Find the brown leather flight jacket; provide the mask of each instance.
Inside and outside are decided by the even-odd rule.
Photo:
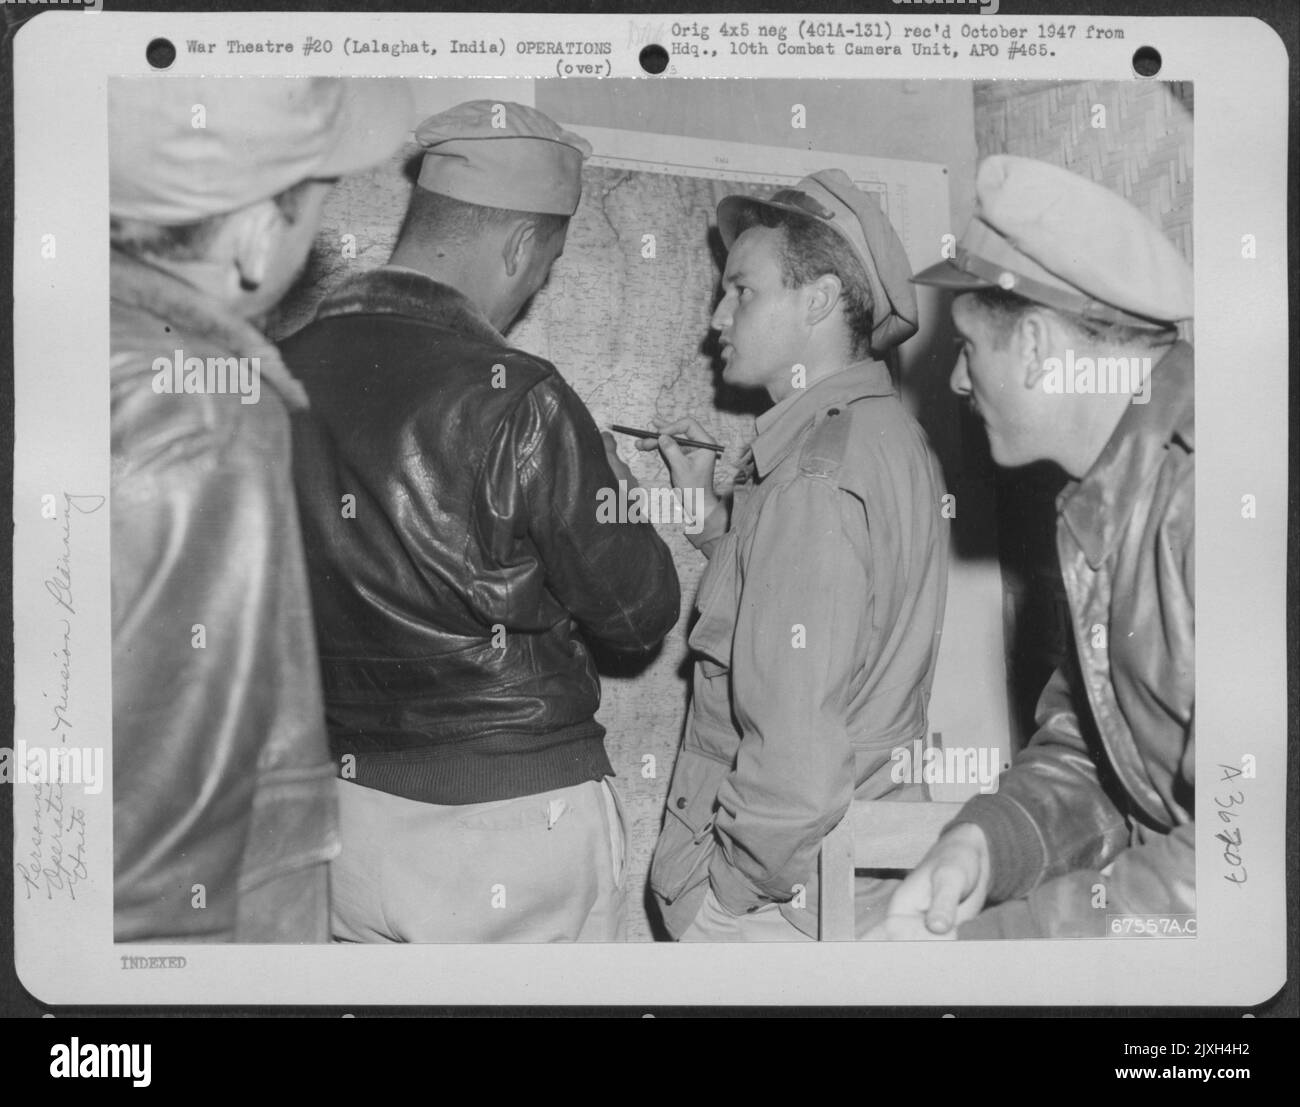
[[[339,851],[332,765],[327,747],[309,602],[288,466],[289,408],[305,400],[266,337],[197,290],[164,271],[113,250],[111,258],[111,508],[114,935],[117,941],[327,942],[326,865]],[[234,392],[235,368],[172,387],[167,363],[243,360],[240,381],[260,380],[259,394]]]
[[[1058,498],[1057,546],[1070,608],[1073,641],[1065,661],[1046,687],[1038,705],[1038,732],[1001,780],[998,794],[972,798],[957,821],[978,823],[990,843],[990,902],[1007,901],[961,926],[961,937],[1100,936],[1128,916],[1186,916],[1195,911],[1194,456],[1193,361],[1191,347],[1177,342],[1153,368],[1147,403],[1131,403],[1096,462],[1080,482],[1071,482]],[[1215,776],[1224,799],[1235,789]]]
[[[660,641],[679,616],[679,584],[669,550],[648,523],[597,522],[601,489],[618,488],[597,429],[580,398],[549,363],[510,347],[461,293],[412,270],[384,267],[353,279],[323,302],[314,321],[283,344],[284,358],[307,387],[312,409],[294,420],[294,465],[318,635],[332,749],[358,783],[423,802],[449,804],[495,801],[599,779],[612,772],[603,747],[604,729],[594,720],[601,690],[585,637],[620,651],[647,651]]]

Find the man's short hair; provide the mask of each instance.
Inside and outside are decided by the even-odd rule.
[[[232,213],[224,213],[193,222],[174,225],[160,225],[138,220],[110,216],[110,241],[113,246],[137,257],[150,257],[170,261],[186,261],[201,260],[206,256],[214,240]],[[271,197],[287,223],[294,224],[300,212],[302,199],[311,180],[304,180]]]
[[[471,242],[493,229],[523,219],[531,220],[537,228],[536,236],[539,245],[546,245],[557,235],[566,231],[570,221],[570,216],[550,213],[537,213],[490,207],[464,201],[417,186],[412,193],[405,218],[398,236],[399,241],[413,237],[419,241],[461,246]]]
[[[994,342],[998,347],[1005,347],[1022,317],[1034,310],[1051,312],[1086,342],[1108,346],[1159,346],[1169,344],[1177,338],[1177,330],[1175,326],[1146,328],[1117,323],[1108,323],[1087,319],[1077,314],[1046,307],[1010,291],[999,289],[983,289],[970,294],[972,302],[987,322]]]
[[[802,287],[829,273],[838,277],[842,285],[842,303],[855,357],[866,357],[871,351],[874,306],[866,274],[852,246],[827,224],[815,218],[788,211],[757,204],[744,207],[737,218],[736,236],[757,225],[781,231],[779,250],[783,284],[788,288]]]

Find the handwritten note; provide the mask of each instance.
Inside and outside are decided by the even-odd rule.
[[[52,785],[34,784],[34,815],[29,833],[25,860],[18,860],[17,865],[28,900],[35,895],[50,899],[62,894],[75,901],[77,884],[87,879],[85,811],[81,808],[65,802],[64,785],[60,782]]]
[[[29,818],[21,828],[14,859],[27,897],[76,899],[78,886],[88,879],[86,808],[75,802],[84,793],[95,794],[103,789],[104,748],[78,745],[78,718],[75,711],[75,645],[78,613],[74,564],[74,521],[102,510],[107,497],[63,492],[61,549],[43,585],[52,601],[56,649],[52,651],[52,690],[41,693],[47,702],[47,747],[18,740],[12,772],[14,784],[29,784],[32,801]]]
[[[1231,791],[1225,798],[1215,793],[1214,800],[1221,823],[1227,824],[1214,836],[1223,846],[1223,861],[1229,867],[1223,878],[1233,884],[1244,884],[1247,880],[1247,872],[1242,859],[1243,838],[1241,828],[1235,821],[1242,815],[1242,808],[1245,802],[1244,791]],[[1243,771],[1234,765],[1220,764],[1223,773],[1220,783],[1232,781],[1243,776]]]

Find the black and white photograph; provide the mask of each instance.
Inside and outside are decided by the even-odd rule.
[[[1257,45],[1254,64],[1210,70],[1215,21],[988,15],[970,6],[858,16],[456,16],[172,14],[165,39],[126,19],[62,32],[100,60],[82,139],[102,192],[70,214],[48,184],[71,152],[31,138],[41,39],[16,52],[15,737],[4,763],[13,792],[16,961],[28,991],[57,1002],[512,1003],[537,982],[559,1003],[1257,1003],[1285,980],[1286,54],[1262,23],[1218,20]],[[1224,377],[1249,365],[1280,398],[1267,412]],[[62,279],[84,309],[74,325],[51,292]],[[82,935],[71,974],[53,935]]]

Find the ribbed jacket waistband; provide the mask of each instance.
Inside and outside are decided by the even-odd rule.
[[[361,785],[418,801],[445,805],[489,802],[531,795],[601,779],[614,773],[603,745],[604,730],[594,720],[545,735],[492,735],[490,739],[437,743],[397,750],[376,748],[362,737],[332,737],[332,751],[341,761],[341,776]]]

